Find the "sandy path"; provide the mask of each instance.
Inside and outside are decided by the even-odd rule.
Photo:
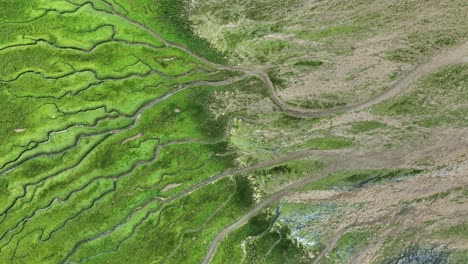
[[[260,71],[254,71],[255,75],[259,76],[266,84],[269,90],[273,102],[281,108],[284,112],[296,117],[319,117],[333,114],[339,112],[359,111],[386,100],[393,98],[407,88],[413,83],[419,79],[442,67],[447,65],[468,62],[468,42],[437,54],[428,61],[417,66],[412,70],[397,81],[388,89],[382,93],[374,97],[372,97],[358,104],[334,108],[321,111],[303,109],[289,105],[280,98],[277,94],[273,83],[265,73]]]
[[[229,233],[245,224],[249,220],[256,215],[262,210],[273,203],[288,195],[293,191],[315,181],[319,180],[327,176],[331,173],[340,169],[360,168],[361,167],[374,168],[391,167],[401,163],[403,158],[389,153],[366,152],[360,153],[350,156],[351,151],[345,151],[341,153],[336,153],[334,157],[329,157],[333,160],[329,167],[323,171],[311,177],[305,178],[287,185],[281,190],[271,195],[266,199],[257,205],[240,218],[233,223],[223,228],[212,241],[208,251],[202,263],[207,264],[210,262],[219,244]],[[303,156],[306,152],[301,151],[292,154]]]
[[[187,53],[199,60],[219,70],[226,70],[239,71],[251,75],[256,76],[263,80],[268,89],[272,101],[285,113],[291,116],[302,118],[312,118],[330,115],[339,112],[356,111],[361,110],[393,97],[409,86],[412,83],[418,79],[443,66],[452,64],[468,62],[468,42],[439,53],[433,57],[428,61],[417,66],[411,71],[401,78],[387,90],[381,94],[357,104],[318,111],[299,108],[289,105],[280,98],[277,93],[273,83],[269,77],[264,71],[257,69],[251,69],[240,67],[225,65],[221,65],[208,60],[182,45],[175,43],[166,40],[156,32],[143,24],[133,20],[121,14],[113,8],[112,14],[118,16],[127,22],[144,30],[160,41],[166,46],[178,49]]]

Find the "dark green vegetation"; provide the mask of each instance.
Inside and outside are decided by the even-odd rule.
[[[285,227],[279,227],[274,224],[278,215],[273,214],[274,217],[268,216],[272,214],[263,213],[253,218],[246,224],[234,232],[220,244],[218,249],[219,253],[213,258],[213,263],[237,263],[241,262],[248,263],[308,263],[312,260],[296,246],[295,242],[288,237],[290,231]]]
[[[436,235],[437,235],[444,238],[457,238],[468,239],[468,222],[464,222],[459,224],[445,228],[444,228],[436,233]]]
[[[323,61],[315,60],[306,60],[302,61],[299,61],[293,64],[296,66],[300,66],[313,67],[321,66],[323,63]]]
[[[314,182],[304,187],[304,190],[324,190],[338,188],[336,189],[345,188],[358,188],[363,187],[367,185],[381,183],[386,181],[400,179],[400,178],[410,176],[421,172],[421,170],[413,169],[387,169],[383,170],[370,170],[348,171],[342,171],[332,174],[327,177]]]
[[[194,52],[210,60],[221,63],[225,61],[223,55],[215,50],[209,47],[209,42],[197,35],[192,30],[191,25],[187,18],[188,16],[186,6],[187,2],[184,0],[162,0],[158,1],[122,1],[120,6],[126,9],[130,18],[141,19],[145,25],[152,25],[154,29],[166,39],[166,40],[184,45]]]

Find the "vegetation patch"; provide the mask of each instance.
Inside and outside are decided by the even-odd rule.
[[[293,64],[296,66],[305,67],[316,67],[320,66],[324,64],[324,62],[319,60],[302,60],[304,61],[299,61]]]
[[[375,184],[390,180],[395,180],[404,177],[406,177],[417,174],[421,172],[421,170],[415,169],[388,169],[384,170],[373,170],[351,171],[343,171],[332,174],[324,178],[317,181],[311,183],[304,187],[303,190],[320,190],[348,188],[358,188],[366,186],[366,185]]]
[[[297,148],[303,148],[321,150],[329,150],[346,148],[350,147],[354,144],[352,140],[348,138],[337,136],[329,136],[325,137],[319,137],[310,139],[304,142],[294,146]]]
[[[361,121],[359,122],[355,122],[351,124],[352,129],[351,132],[354,133],[358,134],[360,133],[364,133],[382,128],[385,128],[387,125],[377,121]]]
[[[279,189],[283,186],[289,183],[305,177],[312,177],[325,167],[325,163],[314,160],[306,159],[297,160],[289,162],[265,169],[256,171],[248,175],[248,177],[252,183],[257,192],[261,194],[266,193],[271,193]]]
[[[255,263],[259,261],[265,261],[269,263],[307,263],[311,260],[308,259],[304,248],[298,248],[292,240],[288,238],[289,230],[285,227],[281,227],[273,223],[274,218],[267,213],[263,213],[250,220],[243,226],[224,239],[219,246],[217,251],[213,259],[213,263],[227,263],[231,262],[242,263]]]
[[[378,105],[373,108],[373,111],[382,115],[394,115],[411,116],[415,117],[416,123],[423,126],[429,127],[447,125],[462,126],[467,124],[466,113],[468,110],[465,103],[468,99],[467,95],[468,87],[468,65],[463,64],[446,67],[427,77],[419,83],[409,92],[401,96]]]
[[[445,31],[428,31],[420,32],[420,31],[409,34],[406,38],[406,41],[409,42],[409,46],[404,48],[400,48],[393,50],[387,52],[387,58],[392,61],[399,62],[415,62],[428,55],[430,55],[435,51],[445,47],[453,45],[459,42],[461,36],[457,29],[453,27],[453,29]]]
[[[323,263],[332,263],[336,264],[349,262],[354,254],[358,253],[360,249],[361,249],[367,245],[369,240],[373,234],[374,230],[358,229],[349,231],[342,235],[336,243],[334,248],[325,256],[323,258]]]

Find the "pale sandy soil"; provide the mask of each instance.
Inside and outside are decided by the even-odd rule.
[[[142,137],[144,135],[141,133],[139,133],[135,135],[124,140],[123,140],[121,144],[125,144],[126,143],[137,139]]]
[[[175,188],[179,187],[182,184],[169,184],[163,188],[160,192],[163,193]]]

